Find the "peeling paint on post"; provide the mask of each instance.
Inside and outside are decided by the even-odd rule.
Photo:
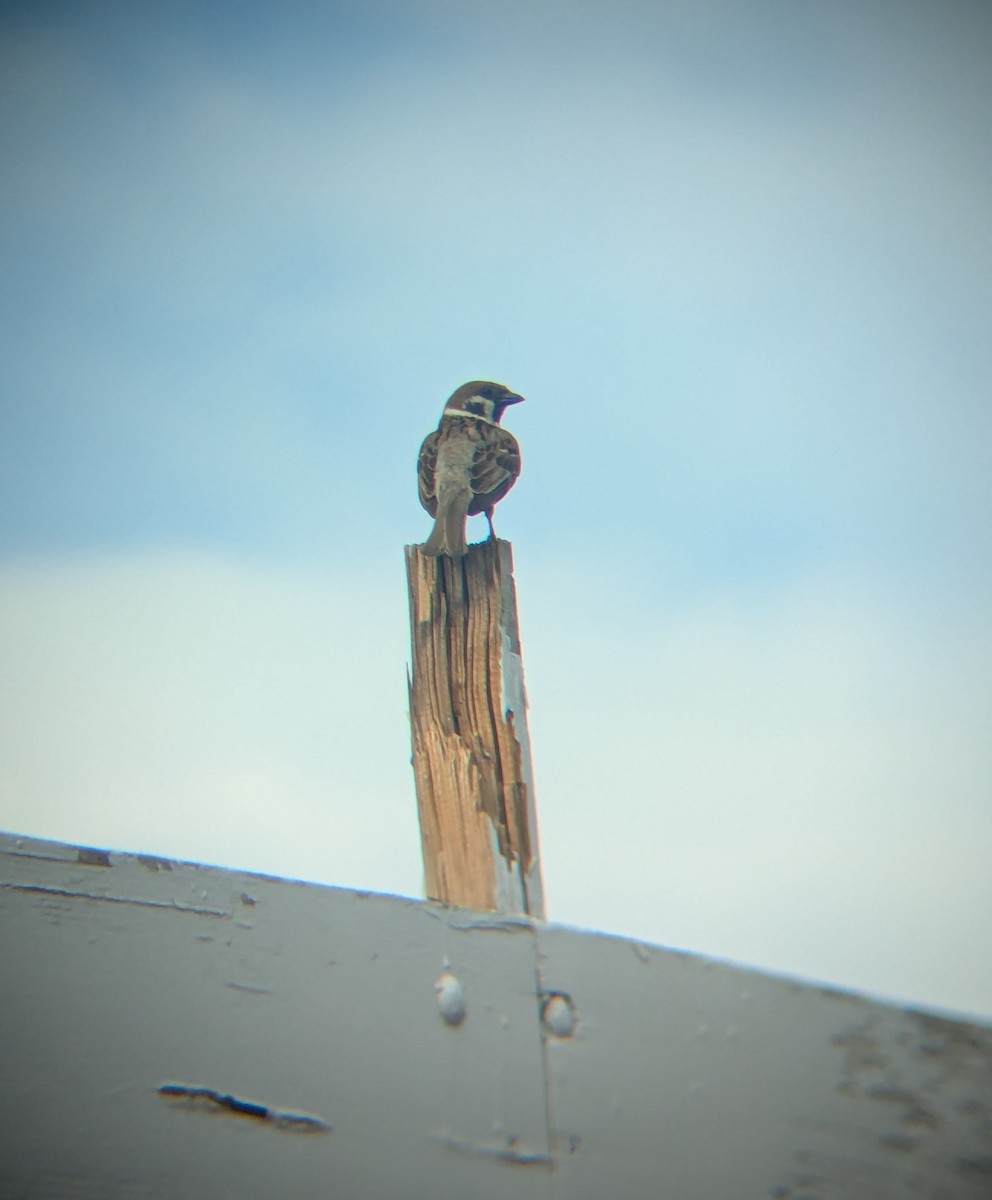
[[[428,898],[467,907],[544,918],[544,908],[522,662],[510,544],[500,539],[471,546],[463,560],[423,555],[418,545],[405,547],[411,624],[412,664],[409,693],[413,759]]]

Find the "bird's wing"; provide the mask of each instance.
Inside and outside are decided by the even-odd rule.
[[[475,496],[470,512],[481,512],[497,502],[512,486],[520,472],[521,464],[519,445],[512,434],[498,426],[486,427],[486,436],[483,440],[472,464],[471,487]]]
[[[439,437],[440,430],[435,430],[424,439],[419,452],[418,461],[418,486],[420,502],[431,516],[436,516],[437,510],[436,479],[436,471]]]

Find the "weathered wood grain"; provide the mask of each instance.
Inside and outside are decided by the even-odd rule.
[[[409,688],[413,765],[418,800],[427,897],[467,907],[544,917],[544,903],[538,852],[536,814],[510,543],[493,540],[471,546],[462,560],[424,555],[418,546],[406,546],[411,628],[412,666]]]

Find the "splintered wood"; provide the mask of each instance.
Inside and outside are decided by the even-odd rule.
[[[493,540],[470,546],[463,560],[423,555],[419,546],[406,546],[412,642],[412,676],[409,682],[413,760],[428,898],[462,906],[544,918],[544,908],[524,689],[510,543]]]

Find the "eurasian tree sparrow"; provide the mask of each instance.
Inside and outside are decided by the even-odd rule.
[[[418,461],[419,494],[422,505],[435,519],[434,529],[423,547],[423,553],[458,558],[466,553],[465,527],[467,515],[485,514],[493,538],[492,512],[495,505],[510,489],[520,473],[521,463],[519,447],[515,437],[499,425],[504,409],[525,399],[498,383],[473,380],[458,388],[446,403],[437,430],[428,435],[420,449]]]

